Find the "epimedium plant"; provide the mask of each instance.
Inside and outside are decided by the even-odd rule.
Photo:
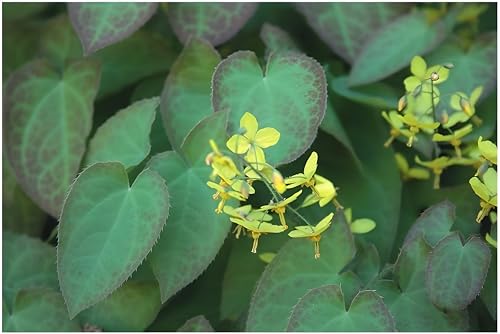
[[[8,331],[217,331],[475,331],[496,329],[496,266],[497,152],[496,141],[496,13],[494,4],[296,3],[121,3],[15,4],[3,4],[4,37],[3,274],[3,330]]]

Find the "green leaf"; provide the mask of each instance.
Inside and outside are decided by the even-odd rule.
[[[497,253],[492,251],[492,259],[490,263],[490,267],[483,287],[481,291],[480,297],[483,302],[486,306],[491,316],[496,320],[497,318]]]
[[[62,297],[60,293],[49,289],[38,288],[36,289],[29,289],[23,290],[18,293],[12,310],[7,310],[8,316],[3,318],[3,330],[9,332],[80,332],[81,328],[76,320],[70,320]]]
[[[290,240],[282,247],[273,260],[266,268],[257,284],[250,307],[246,324],[246,331],[282,331],[286,329],[288,317],[298,298],[304,295],[309,289],[328,284],[345,284],[360,285],[351,273],[339,274],[346,264],[351,261],[355,254],[355,248],[353,238],[342,212],[338,212],[334,217],[332,225],[322,236],[320,244],[322,257],[318,260],[314,260],[313,243],[307,239],[298,239]]]
[[[381,82],[357,87],[353,88],[349,87],[348,80],[350,79],[346,76],[342,76],[329,81],[332,90],[339,95],[356,102],[377,108],[390,109],[396,109],[398,102],[398,96],[395,90],[390,86]]]
[[[158,238],[168,216],[169,208],[169,195],[163,179],[154,171],[146,169],[139,174],[131,187],[124,166],[116,162],[94,164],[84,170],[75,181],[68,194],[60,219],[58,253],[58,270],[61,289],[71,317],[102,300],[120,286],[126,280],[145,258]]]
[[[462,50],[458,44],[451,41],[443,45],[430,54],[426,59],[428,64],[438,64],[451,63],[455,66],[449,72],[449,77],[439,88],[441,95],[446,96],[457,91],[462,92],[469,96],[476,87],[481,86],[484,88],[481,100],[485,98],[495,88],[497,75],[496,71],[497,47],[497,36],[496,31],[485,33],[478,37],[468,50]],[[449,97],[444,100],[448,103]]]
[[[5,81],[12,72],[29,61],[33,59],[33,49],[37,47],[39,40],[38,32],[40,29],[40,23],[31,21],[25,22],[8,22],[4,21],[2,24],[3,33],[2,40],[3,56],[2,65],[2,76]],[[5,18],[5,4],[3,15]],[[18,5],[14,3],[8,3],[11,5]],[[28,4],[20,4],[23,5],[30,5]]]
[[[416,238],[422,236],[427,243],[432,247],[435,247],[438,242],[443,238],[448,235],[455,220],[455,207],[450,201],[444,201],[433,206],[424,211],[413,225],[406,236],[404,243],[405,244]]]
[[[135,166],[144,160],[149,153],[151,148],[149,140],[151,129],[160,99],[157,97],[146,99],[134,103],[126,108],[119,111],[98,128],[93,138],[90,140],[88,152],[85,161],[85,165],[90,165],[97,162],[104,162],[117,161],[122,163],[126,169]]]
[[[122,40],[128,37],[148,21],[157,9],[158,3],[68,3],[68,10],[71,21],[81,41],[86,55]]]
[[[213,107],[216,112],[230,110],[229,123],[229,130],[232,134],[238,129],[241,116],[248,111],[254,114],[259,123],[259,127],[274,127],[281,133],[280,142],[266,151],[269,162],[276,164],[283,164],[294,160],[305,152],[316,137],[318,127],[325,114],[327,96],[325,74],[320,65],[313,59],[298,53],[272,55],[268,59],[265,73],[263,73],[255,53],[248,51],[238,51],[221,62],[214,73],[212,87],[213,91],[212,98]]]
[[[408,4],[382,3],[316,3],[314,4],[306,3],[298,4],[297,6],[299,10],[305,17],[308,23],[319,36],[330,48],[334,52],[340,56],[349,63],[353,63],[357,56],[363,49],[366,44],[380,27],[390,23],[402,13],[408,9]]]
[[[170,141],[173,147],[178,150],[188,134],[201,119],[213,113],[211,103],[211,80],[214,69],[220,61],[220,57],[217,51],[208,43],[200,39],[192,38],[186,44],[186,46],[173,65],[165,83],[161,97],[161,111],[163,118],[163,123]]]
[[[384,280],[378,281],[374,288],[376,292],[382,296],[396,322],[396,327],[398,331],[466,331],[468,328],[468,316],[467,312],[449,312],[445,313],[436,308],[430,301],[425,288],[425,272],[429,256],[431,249],[422,237],[418,237],[405,244],[402,249],[394,268],[394,274],[396,281]]]
[[[202,315],[199,315],[185,322],[177,331],[180,332],[214,332],[214,330],[207,319]]]
[[[34,16],[45,10],[49,4],[47,3],[6,3],[2,5],[2,19],[5,21],[13,21],[17,20],[26,19],[32,16]]]
[[[358,276],[364,284],[367,287],[371,286],[371,282],[378,276],[381,268],[380,258],[377,249],[374,244],[370,243],[366,243],[361,248],[359,244],[357,246],[358,249],[354,263],[355,266],[354,271]]]
[[[138,332],[143,331],[153,322],[161,308],[159,287],[156,282],[139,281],[129,280],[105,299],[89,309],[82,312],[78,317],[81,322],[95,325],[101,328],[105,331],[113,331]]]
[[[2,287],[4,303],[11,307],[17,294],[21,289],[40,288],[51,288],[55,290],[59,290],[57,278],[55,262],[56,256],[54,248],[38,239],[36,239],[23,235],[16,234],[5,230],[2,238],[3,242],[2,249],[3,254],[2,275],[3,286]]]
[[[371,83],[384,78],[396,72],[409,64],[414,55],[422,55],[430,51],[440,43],[446,36],[447,28],[443,20],[437,22],[432,25],[428,23],[424,14],[420,12],[416,11],[401,17],[386,25],[377,32],[370,41],[366,43],[356,58],[351,69],[348,82],[350,86],[356,86]]]
[[[426,276],[426,284],[430,299],[436,306],[447,311],[452,310],[461,310],[466,308],[479,294],[482,287],[485,281],[491,257],[490,248],[478,237],[472,237],[463,245],[459,233],[454,233],[440,241],[433,250],[429,260]]]
[[[7,82],[4,91],[4,136],[8,157],[19,183],[27,194],[43,209],[55,217],[59,215],[65,195],[78,170],[85,148],[87,137],[91,129],[93,110],[93,103],[99,82],[99,66],[92,60],[81,60],[68,63],[62,71],[52,66],[45,60],[36,60],[15,71]]]
[[[167,13],[170,25],[181,42],[186,43],[190,36],[197,37],[205,39],[215,46],[219,45],[230,39],[244,26],[247,21],[254,13],[257,7],[257,3],[173,3],[169,4]]]
[[[294,307],[288,323],[287,331],[305,331],[309,332],[313,331],[326,332],[360,332],[395,331],[395,324],[392,316],[380,296],[373,291],[360,291],[356,296],[348,308],[346,307],[342,290],[338,285],[328,285],[310,290],[304,295]]]
[[[2,199],[3,219],[2,224],[4,231],[5,229],[19,233],[23,233],[35,237],[40,236],[43,230],[45,221],[48,216],[34,204],[32,200],[26,195],[16,181],[10,164],[3,154],[2,185]]]
[[[139,30],[128,38],[116,44],[110,46],[93,54],[91,58],[96,59],[101,63],[102,77],[98,99],[121,90],[143,78],[160,73],[164,74],[170,67],[175,58],[176,51],[174,46],[159,34],[144,30]],[[67,15],[61,15],[50,21],[42,33],[40,45],[40,53],[56,64],[62,64],[69,59],[81,57],[82,51],[78,38],[72,28]]]
[[[266,59],[273,53],[280,52],[284,52],[295,51],[300,52],[300,50],[295,42],[287,32],[281,28],[277,26],[268,23],[264,23],[262,27],[259,35],[266,47]]]

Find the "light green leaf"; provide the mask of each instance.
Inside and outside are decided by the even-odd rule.
[[[329,81],[332,90],[339,95],[351,100],[357,102],[373,107],[385,109],[396,109],[398,102],[398,96],[396,92],[392,87],[381,82],[352,88],[348,84],[348,76],[342,76]]]
[[[145,99],[134,103],[126,108],[119,111],[98,128],[93,138],[90,140],[88,152],[85,161],[85,165],[90,165],[96,162],[105,162],[116,161],[120,162],[127,168],[135,166],[144,160],[149,153],[151,148],[149,140],[151,129],[155,116],[157,108],[160,102],[159,97]]]
[[[464,309],[478,296],[486,278],[491,257],[491,253],[489,247],[478,237],[471,237],[464,245],[458,233],[454,233],[439,241],[433,251],[428,262],[426,277],[426,285],[429,296],[433,304],[442,309],[447,311],[460,310]]]
[[[124,166],[116,162],[94,164],[84,170],[75,181],[68,194],[60,219],[58,253],[58,270],[61,289],[71,317],[102,300],[120,286],[126,280],[145,258],[158,238],[168,216],[169,208],[169,195],[163,179],[152,170],[146,169],[139,174],[131,186]]]
[[[2,273],[3,286],[2,287],[4,303],[10,308],[14,302],[15,297],[21,289],[42,288],[50,288],[55,290],[59,290],[55,262],[56,257],[55,248],[37,239],[26,236],[4,231],[2,240],[3,240],[2,250],[3,254]]]
[[[301,3],[297,4],[298,9],[305,17],[308,23],[324,42],[337,54],[349,63],[353,63],[357,56],[376,31],[381,27],[391,22],[410,7],[406,4],[386,3],[345,3]]]
[[[40,207],[55,217],[59,215],[66,193],[78,170],[85,148],[86,140],[92,126],[93,104],[99,83],[99,66],[92,60],[81,60],[68,63],[63,70],[53,67],[47,60],[35,60],[14,72],[4,88],[4,136],[8,158],[12,165],[16,178],[23,189]]]
[[[425,272],[431,248],[420,236],[405,244],[402,249],[394,268],[394,274],[396,281],[384,280],[379,281],[374,287],[375,291],[383,297],[385,302],[393,316],[396,322],[396,327],[398,331],[464,331],[468,330],[468,316],[467,312],[442,312],[433,305],[430,300],[425,289]]]
[[[216,112],[230,110],[229,130],[232,134],[238,129],[241,116],[246,112],[250,112],[255,115],[259,123],[259,127],[272,127],[282,133],[278,144],[266,150],[266,156],[269,163],[280,164],[292,161],[304,153],[316,137],[318,127],[325,114],[327,96],[325,74],[322,68],[315,60],[304,55],[295,53],[287,54],[275,54],[268,58],[265,74],[262,70],[255,54],[249,51],[237,51],[221,62],[214,73],[212,87],[213,91],[212,98],[213,107]]]
[[[185,322],[177,331],[180,332],[214,332],[214,330],[207,319],[202,315],[199,315]]]
[[[290,240],[283,246],[270,264],[266,268],[257,284],[251,303],[246,324],[246,331],[284,331],[287,326],[287,319],[298,298],[304,295],[309,289],[328,284],[337,284],[359,286],[358,279],[349,273],[339,274],[346,264],[351,261],[355,254],[354,240],[342,212],[338,212],[334,217],[332,225],[322,236],[320,244],[321,259],[314,259],[313,243],[307,239],[296,239]]]
[[[128,37],[150,19],[157,9],[158,3],[121,3],[68,3],[68,10],[71,21],[81,41],[86,55],[122,40]]]
[[[208,41],[215,46],[222,44],[231,38],[244,26],[247,21],[254,13],[257,7],[258,3],[173,3],[169,4],[167,13],[170,25],[181,42],[186,43],[190,36],[202,38]]]
[[[78,317],[81,323],[87,323],[97,326],[105,331],[113,331],[136,332],[144,331],[156,317],[161,307],[159,287],[156,282],[140,281],[129,280],[120,287],[105,299],[89,309],[82,312]]]
[[[424,14],[418,11],[415,11],[399,18],[381,28],[365,46],[355,59],[350,73],[348,82],[350,86],[356,86],[371,83],[377,81],[386,77],[409,65],[412,58],[416,55],[422,55],[430,51],[440,43],[446,36],[449,29],[448,24],[444,19],[432,24],[428,23]]]
[[[188,134],[201,119],[213,113],[211,102],[211,80],[214,69],[220,61],[220,57],[217,51],[208,43],[200,39],[193,38],[189,40],[173,66],[165,83],[161,98],[161,111],[163,118],[163,123],[170,141],[173,147],[178,150]]]
[[[310,290],[304,295],[294,307],[288,323],[287,331],[326,332],[381,332],[395,331],[395,323],[393,318],[388,309],[379,295],[373,291],[360,291],[354,298],[349,307],[346,307],[342,290],[338,285],[328,285]]]
[[[39,288],[22,290],[17,295],[12,310],[2,310],[8,312],[8,316],[3,318],[3,330],[9,332],[80,332],[81,328],[76,320],[70,320],[62,297],[60,293],[49,289]]]

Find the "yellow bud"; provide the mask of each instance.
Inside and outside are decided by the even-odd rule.
[[[399,99],[398,104],[398,111],[400,112],[404,110],[406,108],[407,104],[407,99],[406,95],[404,95]]]
[[[284,183],[284,179],[280,172],[279,171],[275,169],[272,174],[272,182],[276,190],[281,194],[285,192],[286,190],[286,184]]]
[[[443,124],[443,125],[447,123],[449,119],[449,116],[447,112],[445,111],[443,111],[440,117],[441,124]]]
[[[466,115],[471,116],[472,116],[472,108],[469,101],[467,99],[460,97],[460,105],[462,110]]]

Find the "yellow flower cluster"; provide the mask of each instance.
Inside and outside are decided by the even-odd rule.
[[[337,199],[337,189],[331,181],[316,173],[318,162],[318,156],[316,152],[312,152],[305,165],[303,172],[284,178],[278,170],[267,162],[264,150],[277,144],[280,138],[280,133],[276,129],[269,127],[259,129],[258,121],[253,114],[247,112],[240,118],[240,129],[225,143],[230,152],[222,152],[213,140],[209,141],[213,152],[208,154],[205,160],[206,164],[212,167],[212,173],[207,185],[216,191],[212,198],[219,201],[215,211],[229,216],[229,220],[236,225],[234,232],[237,239],[242,235],[249,235],[253,240],[251,251],[256,254],[259,240],[262,235],[270,233],[281,233],[288,229],[286,217],[287,211],[292,213],[306,225],[298,226],[288,234],[291,238],[308,238],[314,243],[314,255],[317,260],[320,256],[319,242],[322,233],[326,231],[332,222],[334,212],[330,213],[315,225],[311,224],[297,210],[317,204],[322,208],[331,202],[337,209],[343,209]],[[265,184],[272,197],[268,204],[255,209],[249,204],[238,207],[234,207],[226,203],[231,199],[246,202],[251,194],[256,194],[253,185],[256,180]],[[366,233],[375,228],[375,222],[369,219],[358,219],[351,223],[351,212],[346,210],[351,229],[355,233]],[[302,202],[296,209],[290,205],[298,200],[303,193],[302,188],[288,196],[284,196],[285,191],[300,187],[309,189],[310,193],[306,195]],[[279,225],[272,223],[273,219],[272,213],[279,217]]]
[[[439,190],[441,173],[447,168],[454,165],[467,165],[476,166],[480,163],[476,148],[469,148],[466,155],[462,150],[463,138],[473,132],[473,124],[468,123],[480,124],[481,120],[475,115],[475,105],[483,91],[481,85],[473,90],[469,97],[464,92],[456,92],[448,96],[441,96],[438,86],[448,79],[449,73],[453,66],[452,64],[436,65],[428,67],[424,59],[418,55],[412,59],[410,68],[412,75],[406,78],[404,82],[406,93],[399,99],[397,110],[388,111],[382,111],[382,116],[390,126],[390,138],[383,144],[387,147],[398,137],[405,137],[407,146],[411,148],[418,139],[423,140],[425,136],[435,144],[434,160],[422,161],[417,155],[414,160],[417,164],[431,171],[434,175],[434,188]],[[404,180],[413,179],[427,179],[430,175],[421,168],[410,168],[408,163],[402,155],[398,153],[396,160]],[[438,111],[442,113],[437,116],[437,108],[438,104],[447,106]],[[446,151],[447,147],[452,147],[452,152]]]

